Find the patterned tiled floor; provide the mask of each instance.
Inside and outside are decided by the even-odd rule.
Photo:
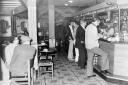
[[[34,82],[34,85],[119,85],[117,84],[109,83],[105,81],[97,75],[98,76],[88,79],[86,77],[86,69],[81,69],[76,65],[78,64],[72,61],[68,61],[64,56],[59,56],[55,58],[54,63],[54,76],[53,78],[49,77],[52,75],[48,74],[45,74],[40,77],[35,81],[37,82]]]

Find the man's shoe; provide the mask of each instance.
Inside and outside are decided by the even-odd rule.
[[[71,58],[67,59],[70,61],[74,61],[75,60]]]
[[[95,76],[97,75],[90,75],[92,76],[87,76],[87,78],[97,77]]]

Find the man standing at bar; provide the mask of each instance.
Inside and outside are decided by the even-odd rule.
[[[69,42],[68,55],[68,59],[71,61],[75,60],[74,59],[73,51],[75,39],[74,36],[74,27],[75,21],[73,20],[71,20],[69,26],[68,24],[69,28],[68,26],[68,31],[67,35],[68,35]]]
[[[84,69],[87,61],[87,55],[85,54],[87,54],[85,46],[85,27],[87,23],[84,19],[81,19],[80,21],[80,25],[77,30],[76,35],[76,40],[75,45],[77,49],[78,47],[78,52],[79,52],[78,56],[75,57],[75,62],[78,62],[78,66],[82,69]]]
[[[86,27],[85,37],[86,41],[85,39],[85,43],[87,50],[88,57],[87,64],[87,78],[88,78],[92,77],[97,76],[93,74],[93,58],[94,54],[100,55],[101,57],[101,68],[102,72],[106,73],[109,71],[107,71],[109,68],[108,54],[101,49],[100,50],[98,40],[101,36],[102,38],[102,35],[98,34],[97,27],[100,23],[100,19],[97,17],[95,18],[94,19],[94,20],[91,24]]]
[[[76,40],[78,30],[79,26],[79,22],[77,21],[75,21],[74,26],[74,30],[73,35],[74,33],[74,49],[73,50],[75,58],[74,56],[75,60],[75,62],[78,62],[79,52],[79,50],[76,43],[77,43],[78,40]]]

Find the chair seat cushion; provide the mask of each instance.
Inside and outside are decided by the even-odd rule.
[[[40,60],[38,65],[41,66],[53,65],[53,62],[50,60]]]

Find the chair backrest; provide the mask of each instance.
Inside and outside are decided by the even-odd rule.
[[[26,84],[29,85],[33,85],[33,65],[34,61],[35,60],[31,59],[29,61],[28,59],[27,70],[27,75],[15,76],[11,76],[11,79],[17,82],[22,85]]]

